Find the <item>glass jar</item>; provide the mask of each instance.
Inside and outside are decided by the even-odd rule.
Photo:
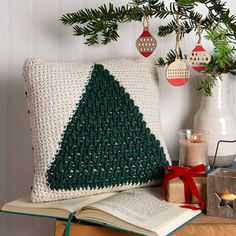
[[[208,153],[208,141],[209,133],[208,131],[198,130],[188,129],[186,130],[181,130],[178,132],[179,142],[180,151],[179,156],[179,164],[180,166],[191,167],[201,164],[205,165],[207,170],[209,168],[207,151]]]

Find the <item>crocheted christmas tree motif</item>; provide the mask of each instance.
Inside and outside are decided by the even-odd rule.
[[[164,168],[167,163],[163,149],[160,145],[160,141],[156,139],[147,127],[142,115],[130,96],[114,77],[101,65],[95,64],[92,72],[91,77],[86,86],[85,91],[79,103],[76,110],[68,123],[61,140],[59,149],[52,164],[47,171],[47,176],[48,186],[53,190],[74,190],[82,188],[102,188],[132,184],[141,184],[157,180],[163,178]]]

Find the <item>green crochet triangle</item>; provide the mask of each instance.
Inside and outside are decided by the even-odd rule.
[[[48,186],[53,190],[74,190],[84,188],[100,188],[130,184],[141,184],[157,180],[162,178],[164,173],[164,167],[167,163],[164,151],[160,144],[147,126],[139,109],[134,103],[130,96],[114,77],[101,65],[95,64],[93,68],[91,76],[76,110],[68,123],[61,140],[59,149],[53,162],[47,172],[47,176]]]

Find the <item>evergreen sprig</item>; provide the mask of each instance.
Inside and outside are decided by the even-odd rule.
[[[112,41],[116,41],[119,36],[118,32],[119,24],[134,21],[141,21],[144,15],[150,18],[155,18],[164,19],[168,17],[173,18],[165,25],[161,25],[158,29],[158,36],[163,37],[173,33],[176,33],[178,29],[177,25],[176,16],[178,13],[181,32],[181,38],[193,31],[196,31],[201,20],[201,30],[207,32],[207,39],[213,43],[215,49],[215,53],[210,64],[204,72],[208,76],[197,84],[196,88],[202,95],[210,96],[212,87],[215,85],[215,81],[220,74],[229,72],[236,75],[236,64],[234,56],[235,50],[234,46],[236,43],[236,16],[230,14],[230,10],[226,6],[226,2],[219,0],[175,0],[167,5],[164,0],[132,0],[127,5],[116,7],[111,3],[102,5],[96,9],[83,9],[76,12],[66,14],[61,17],[61,21],[66,25],[72,26],[74,31],[74,35],[86,37],[85,43],[89,45],[99,44],[97,43],[107,44]],[[175,60],[176,55],[174,50],[170,50],[167,54],[166,58],[158,58],[157,65],[162,67],[169,64]],[[204,4],[209,11],[203,21],[203,15],[194,9],[200,4]],[[187,57],[181,53],[181,59]]]
[[[112,41],[116,41],[119,36],[117,32],[118,30],[118,23],[123,23],[129,21],[133,19],[140,20],[142,17],[140,10],[134,7],[127,6],[115,7],[110,2],[108,6],[104,4],[97,9],[88,9],[80,10],[77,12],[72,13],[68,13],[62,16],[61,20],[64,24],[69,26],[73,25],[74,35],[78,36],[82,36],[86,37],[86,44],[90,45],[99,44],[99,36],[101,36],[101,43],[106,44]]]
[[[212,57],[211,61],[208,65],[204,72],[204,73],[208,75],[206,78],[197,83],[196,88],[202,95],[207,96],[211,96],[212,94],[211,90],[215,84],[216,80],[224,73],[230,73],[234,75],[236,74],[236,67],[235,50],[236,50],[235,46],[236,40],[228,37],[229,29],[223,28],[220,24],[207,32],[206,38],[212,42],[214,46],[214,54]]]
[[[157,59],[157,66],[162,67],[166,67],[164,66],[169,65],[173,62],[174,62],[177,56],[176,53],[176,51],[171,49],[168,53],[167,52],[166,58],[161,57]],[[179,58],[182,59],[187,59],[187,55],[183,54],[181,49],[180,52]]]

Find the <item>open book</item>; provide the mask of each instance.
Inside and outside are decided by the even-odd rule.
[[[100,194],[92,196],[83,197],[75,199],[43,203],[32,203],[29,196],[6,204],[3,206],[2,211],[24,214],[37,215],[67,219],[71,213],[75,212],[74,214],[75,218],[84,221],[100,224],[104,224],[109,226],[144,235],[167,235],[174,231],[179,227],[183,225],[201,213],[201,211],[194,211],[179,207],[179,204],[170,203],[160,200],[160,188],[156,187],[150,187],[146,188],[141,188],[133,190],[129,190],[121,192]]]

